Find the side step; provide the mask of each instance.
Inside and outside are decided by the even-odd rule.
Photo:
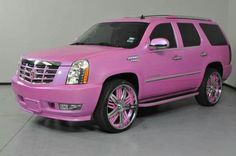
[[[141,103],[140,102],[139,107],[150,107],[160,105],[171,102],[183,99],[189,98],[195,96],[199,94],[198,92],[194,92],[196,93],[187,94],[183,95],[170,98],[167,98],[163,100],[151,102],[150,103],[146,102],[148,103]]]

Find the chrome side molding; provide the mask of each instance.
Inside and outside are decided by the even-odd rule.
[[[195,71],[197,72],[192,72],[180,74],[176,74],[162,77],[157,77],[146,80],[145,81],[146,83],[151,82],[157,81],[164,80],[168,79],[181,77],[194,75],[199,74],[202,72],[200,71]]]

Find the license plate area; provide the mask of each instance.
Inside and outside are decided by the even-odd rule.
[[[34,112],[39,112],[37,113],[41,112],[40,102],[35,100],[29,99],[25,99],[25,103],[26,103],[28,109]]]

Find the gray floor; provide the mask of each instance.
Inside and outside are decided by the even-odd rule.
[[[100,131],[97,127],[87,123],[70,123],[40,118],[24,112],[20,110],[15,101],[14,96],[9,86],[0,86],[0,156],[41,156],[45,155],[49,156],[53,155],[60,156],[80,155],[82,156],[91,155],[106,156],[131,155],[142,156],[146,155],[177,156],[236,156],[236,91],[224,86],[224,93],[221,102],[216,106],[211,108],[199,106],[193,98],[172,103],[154,108],[142,109],[135,123],[131,129],[121,134],[107,134]]]

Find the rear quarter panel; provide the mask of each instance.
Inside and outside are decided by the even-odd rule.
[[[227,41],[228,45],[213,46],[209,41],[206,36],[199,24],[201,23],[212,24],[218,25],[217,23],[213,22],[199,22],[198,26],[197,27],[198,31],[199,31],[204,43],[204,48],[206,53],[207,52],[208,53],[208,57],[206,57],[206,58],[203,65],[202,69],[204,69],[205,70],[210,63],[217,62],[221,63],[223,67],[223,80],[226,80],[228,77],[231,71],[231,67],[229,70],[228,67],[229,65],[230,67],[230,51],[229,42],[226,37],[224,31],[221,29]],[[205,72],[203,72],[202,76],[202,80],[203,79]]]

